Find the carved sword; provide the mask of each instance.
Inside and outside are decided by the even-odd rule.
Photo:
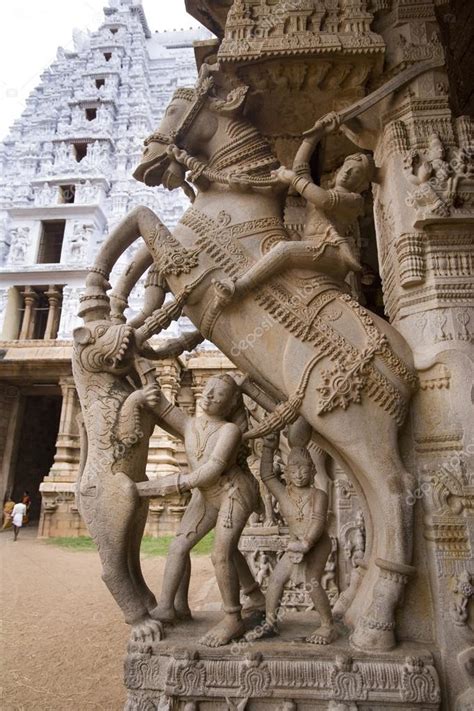
[[[355,102],[341,111],[337,112],[340,124],[342,124],[356,117],[367,110],[387,96],[411,81],[423,73],[444,66],[444,59],[440,58],[436,58],[413,65],[407,68],[365,97]],[[307,137],[313,133],[313,129],[310,129],[302,134]]]

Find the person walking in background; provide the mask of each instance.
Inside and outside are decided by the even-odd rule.
[[[23,524],[23,520],[26,514],[27,508],[25,504],[21,501],[17,502],[12,511],[12,521],[14,536],[14,541],[16,541],[18,537],[19,531]]]
[[[12,525],[12,513],[15,503],[11,495],[9,493],[6,497],[3,509],[3,521],[2,530],[9,529]]]
[[[23,495],[21,502],[26,505],[26,512],[23,518],[23,526],[27,525],[29,522],[29,514],[31,506],[31,499],[27,490],[24,490]]]

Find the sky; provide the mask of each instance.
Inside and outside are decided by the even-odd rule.
[[[5,136],[14,120],[20,115],[29,92],[38,84],[42,71],[54,61],[58,47],[73,48],[72,33],[74,28],[96,30],[102,22],[103,16],[102,8],[107,4],[107,0],[15,0],[8,2],[4,1],[1,8],[0,45],[0,140]],[[197,21],[185,12],[184,0],[143,0],[143,5],[151,31],[194,27],[198,26]]]

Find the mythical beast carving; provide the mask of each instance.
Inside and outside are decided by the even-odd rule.
[[[146,338],[169,324],[180,308],[174,302],[160,310],[166,292],[153,270],[147,281],[147,295],[143,313],[129,323],[124,323],[123,313],[130,290],[137,279],[152,262],[147,248],[141,250],[117,286],[112,298],[112,315],[108,297],[104,298],[102,276],[95,275],[101,286],[89,288],[88,298],[83,301],[80,314],[84,319],[84,325],[74,330],[73,371],[82,409],[82,459],[76,494],[79,509],[98,548],[103,570],[103,579],[132,628],[132,639],[139,642],[149,642],[162,637],[162,623],[153,617],[156,599],[144,580],[140,566],[139,551],[148,512],[148,500],[139,496],[135,483],[145,481],[149,440],[156,423],[176,435],[172,420],[166,416],[167,405],[160,403],[160,392],[154,367],[143,355],[156,359],[169,356],[194,347],[202,338],[198,333],[193,333],[172,341],[162,350],[153,351],[146,343]]]

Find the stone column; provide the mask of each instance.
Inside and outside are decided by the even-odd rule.
[[[185,411],[190,416],[194,416],[196,408],[194,393],[191,386],[191,374],[187,370],[184,375],[185,380],[177,395],[177,403],[181,409]],[[184,443],[178,440],[175,454],[178,465],[181,469],[185,470],[187,467],[187,460],[184,448]]]
[[[49,309],[47,322],[44,337],[45,340],[56,338],[59,324],[60,308],[62,297],[61,290],[56,286],[50,285],[47,292],[45,293],[48,299]]]
[[[161,499],[157,499],[150,500],[146,530],[145,534],[155,538],[160,536],[162,532],[160,524],[160,520],[163,512],[165,510],[165,506],[161,503]]]
[[[194,396],[195,402],[195,413],[198,415],[202,414],[200,403],[205,384],[207,379],[200,373],[193,372],[193,379],[191,388]]]
[[[14,473],[13,468],[16,457],[19,435],[19,429],[18,424],[21,411],[20,392],[16,387],[6,382],[0,382],[0,499],[3,504],[4,498],[6,493],[10,493],[13,483],[13,479]]]
[[[55,459],[46,481],[65,481],[72,482],[76,481],[79,462],[80,450],[79,432],[76,418],[79,411],[79,404],[73,377],[67,376],[59,380],[63,399],[56,447]]]
[[[48,538],[54,535],[54,518],[59,505],[56,500],[56,496],[47,496],[42,490],[42,503],[41,514],[38,532],[38,538]]]
[[[37,294],[31,286],[27,286],[22,293],[24,304],[24,315],[19,336],[19,340],[31,339],[34,333],[35,319],[35,308],[38,298]]]
[[[178,471],[178,466],[175,455],[177,444],[175,438],[170,435],[160,427],[156,427],[150,440],[149,456],[148,461],[147,474],[150,479]],[[160,363],[158,367],[158,375],[161,388],[164,394],[170,401],[174,403],[179,387],[180,372],[181,368],[178,361],[169,359]]]
[[[411,346],[422,386],[413,401],[408,426],[401,446],[406,466],[417,476],[416,489],[407,494],[415,509],[414,564],[418,573],[407,589],[405,603],[419,621],[416,629],[401,626],[401,634],[429,641],[434,617],[434,642],[440,648],[442,663],[451,682],[446,686],[446,708],[455,708],[457,696],[464,690],[456,655],[472,643],[467,623],[454,623],[453,610],[457,582],[474,564],[468,529],[473,526],[474,496],[473,487],[474,441],[472,433],[472,404],[467,388],[472,388],[474,266],[474,185],[472,123],[466,116],[453,117],[448,100],[449,83],[443,69],[425,73],[394,97],[380,111],[384,128],[379,134],[374,157],[380,169],[380,184],[374,187],[374,207],[380,265],[387,315]],[[440,56],[433,3],[425,2],[422,17],[417,7],[395,2],[392,23],[380,30],[388,45],[388,71],[394,71],[400,63]]]

